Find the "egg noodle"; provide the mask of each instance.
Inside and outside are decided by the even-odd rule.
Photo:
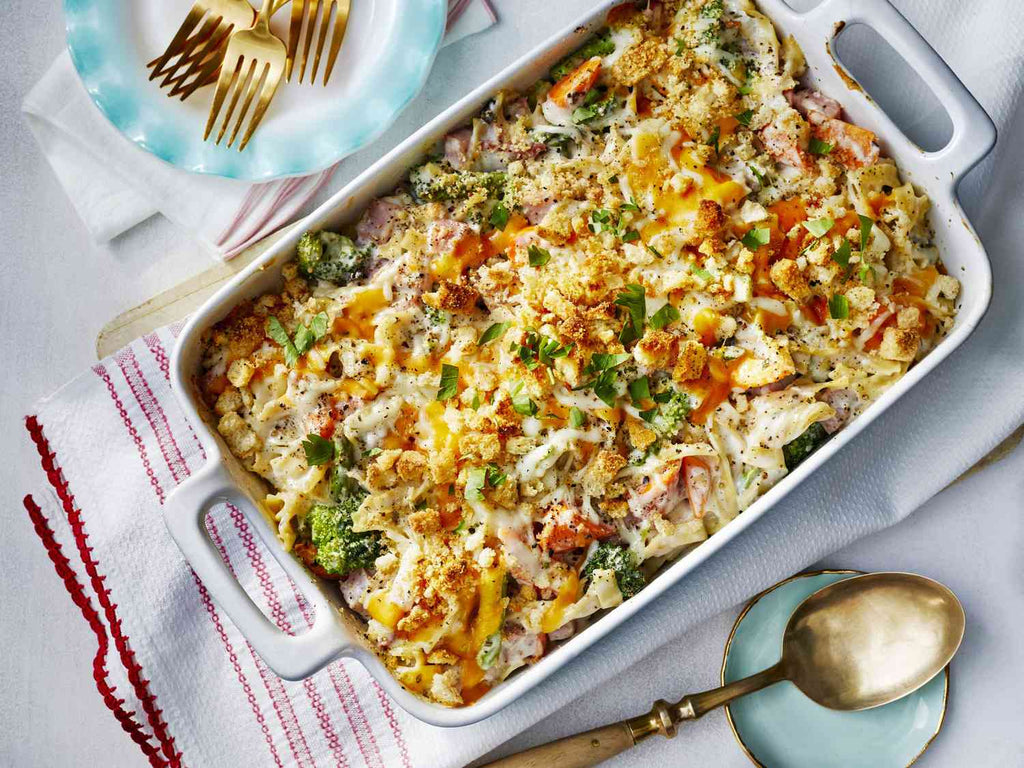
[[[372,202],[352,231],[304,235],[279,291],[240,305],[206,334],[199,384],[230,450],[269,484],[263,507],[277,523],[281,541],[319,575],[336,581],[349,607],[365,618],[367,639],[406,688],[442,705],[464,706],[637,592],[660,568],[718,531],[844,426],[933,348],[952,326],[959,283],[942,269],[927,220],[928,201],[882,156],[874,133],[846,122],[838,102],[802,84],[804,57],[748,0],[649,1],[613,8],[605,28],[526,93],[499,92],[473,122],[449,134],[391,195]]]

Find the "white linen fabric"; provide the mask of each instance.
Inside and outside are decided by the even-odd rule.
[[[96,108],[77,75],[67,50],[62,53],[23,101],[22,109],[38,142],[78,214],[96,243],[105,243],[159,212],[191,235],[216,257],[228,259],[297,218],[333,177],[334,167],[305,177],[257,184],[185,172],[157,159],[124,138]],[[449,0],[449,26],[442,47],[492,26],[496,19],[488,0]]]
[[[902,519],[965,470],[1024,421],[1024,260],[1019,256],[1024,238],[1024,157],[1017,149],[1024,137],[1021,71],[1024,60],[1024,9],[1014,2],[991,14],[964,0],[906,1],[897,3],[949,62],[997,122],[1001,137],[993,154],[963,185],[964,204],[991,255],[995,286],[991,308],[974,335],[961,348],[785,500],[654,604],[503,712],[476,726],[446,731],[421,724],[399,710],[355,662],[339,662],[304,683],[283,683],[269,672],[194,577],[162,526],[161,505],[168,492],[204,461],[194,435],[171,395],[167,379],[167,351],[173,343],[174,327],[142,338],[39,404],[29,422],[53,489],[25,501],[61,576],[101,642],[94,669],[103,698],[155,764],[220,765],[327,765],[443,768],[462,765],[607,680],[696,624],[864,535]],[[220,510],[210,531],[250,592],[280,625],[298,630],[308,618],[287,579],[234,510]],[[664,670],[649,669],[635,684],[656,690]]]

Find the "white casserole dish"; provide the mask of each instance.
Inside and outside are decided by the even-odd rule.
[[[436,726],[459,726],[476,722],[499,711],[647,605],[754,522],[964,342],[984,315],[991,296],[991,270],[984,250],[955,198],[958,182],[994,145],[997,131],[985,112],[929,45],[886,0],[827,0],[807,14],[797,14],[781,0],[758,0],[759,8],[772,18],[781,34],[793,34],[805,52],[809,79],[825,93],[840,100],[852,121],[877,133],[885,154],[896,160],[906,178],[927,192],[932,202],[932,223],[945,265],[962,283],[959,312],[951,334],[858,418],[753,505],[709,539],[664,570],[642,592],[616,608],[532,666],[518,672],[467,708],[451,709],[425,701],[402,688],[361,636],[359,621],[346,609],[334,585],[322,584],[279,544],[273,525],[256,509],[249,492],[263,482],[246,471],[223,445],[214,428],[197,430],[211,460],[173,493],[164,509],[168,528],[192,567],[248,640],[275,672],[287,680],[307,677],[338,657],[358,658],[388,692],[409,713]],[[199,361],[202,331],[225,316],[237,303],[271,290],[280,280],[280,269],[291,257],[300,234],[307,229],[336,228],[352,221],[373,198],[389,192],[427,147],[472,116],[501,88],[526,88],[603,25],[607,11],[622,0],[605,0],[583,19],[558,34],[459,101],[368,169],[206,303],[184,328],[172,360],[174,389],[187,415],[199,424],[204,409],[193,380]],[[952,119],[953,134],[946,148],[928,153],[912,144],[839,65],[832,46],[846,25],[857,23],[869,25],[891,44],[934,91]],[[304,635],[288,636],[267,619],[230,573],[206,534],[204,519],[210,507],[227,499],[242,509],[275,556],[317,611],[314,627]]]

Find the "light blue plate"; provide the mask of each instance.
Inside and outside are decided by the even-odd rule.
[[[945,715],[949,668],[910,696],[882,707],[856,712],[832,711],[813,702],[787,681],[738,700],[726,708],[730,723],[742,747],[755,764],[771,768],[903,768],[915,762],[938,733]],[[785,626],[796,607],[809,595],[830,583],[852,577],[857,572],[826,572],[800,575],[779,584],[755,599],[738,620],[726,649],[722,678],[723,684],[751,675],[775,664],[779,660]]]
[[[243,153],[201,140],[213,93],[213,85],[198,91],[185,103],[169,98],[149,79],[145,64],[161,53],[191,7],[192,0],[162,0],[153,3],[136,0],[64,0],[68,45],[73,62],[92,100],[113,125],[130,140],[168,163],[189,171],[251,181],[309,174],[324,169],[371,142],[385,131],[423,86],[440,45],[446,24],[447,0],[353,0],[348,30],[331,81],[327,86],[283,82],[258,132]],[[287,41],[288,10],[276,14],[271,29]]]

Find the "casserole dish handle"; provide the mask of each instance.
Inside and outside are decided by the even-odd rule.
[[[273,535],[270,525],[237,486],[220,460],[214,459],[176,489],[164,508],[165,523],[185,558],[216,601],[275,673],[286,680],[302,679],[328,664],[348,647],[347,634],[334,608],[313,585],[311,577],[281,546],[270,548],[296,585],[311,587],[301,591],[316,612],[313,626],[305,633],[293,636],[284,632],[267,618],[242,587],[209,536],[205,523],[209,509],[224,502],[236,506],[257,529],[265,543],[268,532]]]
[[[876,31],[921,77],[932,90],[948,113],[953,126],[952,137],[945,147],[936,151],[923,153],[925,160],[952,172],[954,182],[985,157],[995,144],[997,132],[993,121],[952,70],[926,40],[888,0],[827,0],[811,13],[830,39],[836,34],[835,24],[843,20],[846,24],[861,23]]]

